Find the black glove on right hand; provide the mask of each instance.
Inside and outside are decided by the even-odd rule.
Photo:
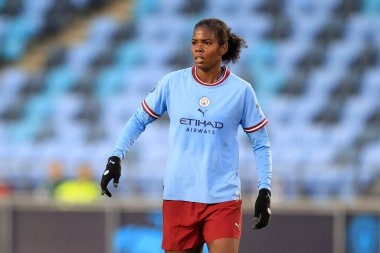
[[[112,156],[108,158],[108,162],[107,164],[100,183],[101,189],[101,195],[102,195],[106,194],[108,197],[112,197],[112,195],[108,189],[107,186],[109,182],[113,179],[113,184],[115,188],[117,188],[119,183],[119,181],[121,174],[121,167],[120,163],[121,161],[119,157],[115,156]]]
[[[253,222],[254,222],[253,229],[254,230],[260,229],[268,225],[269,222],[271,217],[270,203],[271,201],[271,191],[267,189],[264,188],[259,190],[259,193],[255,203],[255,210]]]

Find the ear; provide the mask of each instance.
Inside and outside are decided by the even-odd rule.
[[[221,56],[222,56],[227,53],[228,49],[228,44],[223,44],[222,46],[221,44],[219,51]]]

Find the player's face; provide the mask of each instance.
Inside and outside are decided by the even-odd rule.
[[[200,26],[194,30],[192,38],[192,54],[196,67],[205,71],[209,70],[215,67],[220,68],[222,60],[222,56],[227,52],[228,47],[225,43],[224,45],[219,45],[218,39],[215,35],[211,30],[204,26]]]

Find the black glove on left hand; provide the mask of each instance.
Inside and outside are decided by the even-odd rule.
[[[259,193],[255,203],[255,209],[254,218],[253,220],[254,224],[252,228],[254,230],[260,229],[268,225],[269,222],[271,217],[270,203],[271,201],[271,191],[267,189],[264,188],[259,190]]]
[[[106,194],[108,197],[112,197],[112,193],[108,190],[107,186],[109,182],[113,179],[113,184],[115,188],[117,188],[119,183],[119,180],[121,175],[121,171],[120,158],[116,156],[111,156],[108,160],[105,171],[104,172],[100,183],[101,189],[101,195],[102,195]]]

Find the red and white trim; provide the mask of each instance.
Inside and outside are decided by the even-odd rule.
[[[265,126],[268,122],[268,121],[266,118],[259,123],[258,124],[251,127],[245,128],[244,129],[245,132],[250,133],[254,132]]]
[[[215,86],[222,83],[223,82],[227,79],[230,74],[230,71],[228,67],[226,66],[225,65],[226,70],[225,70],[223,75],[220,79],[213,83],[207,83],[200,80],[196,73],[196,66],[193,66],[192,69],[192,74],[194,79],[199,83],[206,86]]]
[[[152,110],[150,108],[147,104],[145,100],[142,102],[142,106],[145,112],[147,113],[152,117],[157,119],[160,118],[160,115],[157,114]]]

